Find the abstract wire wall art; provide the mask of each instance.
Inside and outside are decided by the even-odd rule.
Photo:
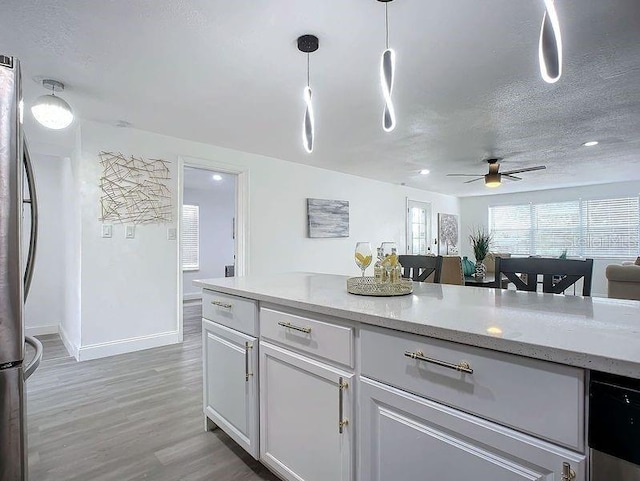
[[[167,223],[172,221],[172,201],[169,186],[169,162],[158,159],[146,159],[132,156],[126,158],[123,154],[103,151],[99,155],[103,171],[100,180],[100,186],[102,193],[100,200],[101,208],[101,221],[107,221],[117,223],[140,224]]]

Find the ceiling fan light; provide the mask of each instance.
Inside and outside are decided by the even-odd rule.
[[[51,94],[47,94],[39,97],[31,108],[32,113],[37,121],[42,125],[50,129],[57,130],[63,129],[67,127],[72,123],[74,116],[71,108],[68,103],[61,98]]]
[[[489,173],[484,176],[485,180],[485,185],[490,188],[494,188],[500,186],[501,184],[501,174],[499,173]]]

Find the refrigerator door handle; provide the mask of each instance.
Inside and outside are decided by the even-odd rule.
[[[24,380],[26,381],[35,371],[38,368],[42,358],[43,352],[43,345],[39,340],[34,337],[29,336],[25,336],[25,342],[30,345],[36,350],[36,354],[29,364],[24,368]]]
[[[30,209],[31,218],[30,229],[30,238],[25,272],[24,277],[24,299],[26,300],[29,292],[34,270],[34,264],[36,252],[38,233],[38,205],[32,163],[25,140],[23,148],[24,153],[23,158],[24,165],[29,193],[29,199],[23,199],[23,203],[30,203]]]

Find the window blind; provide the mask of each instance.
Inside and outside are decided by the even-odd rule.
[[[582,219],[585,229],[585,235],[582,240],[584,256],[615,257],[636,257],[639,252],[639,245],[638,241],[640,225],[639,219],[640,215],[639,200],[636,196],[635,198],[621,198],[582,201]]]
[[[181,235],[182,247],[182,264],[183,270],[199,270],[199,206],[193,205],[182,205],[182,231]]]
[[[489,229],[494,238],[492,250],[496,252],[509,252],[516,255],[530,255],[559,256],[566,248],[568,256],[597,257],[635,257],[639,254],[640,209],[638,197],[567,201],[566,202],[494,206],[489,207]]]

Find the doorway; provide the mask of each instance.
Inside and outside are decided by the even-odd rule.
[[[180,338],[189,327],[185,325],[184,307],[192,307],[197,310],[201,308],[201,288],[193,285],[193,280],[246,275],[248,267],[248,170],[234,166],[204,159],[180,157],[178,244],[177,254],[178,268],[178,284],[177,301]]]
[[[201,298],[201,289],[192,284],[192,280],[233,276],[235,271],[235,223],[236,201],[236,175],[186,166],[183,172],[183,192],[181,230],[182,270],[183,276],[183,301],[197,300]]]

